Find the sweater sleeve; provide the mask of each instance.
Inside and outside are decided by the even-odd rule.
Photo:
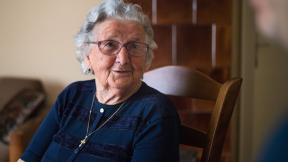
[[[21,157],[21,159],[27,162],[37,162],[41,161],[41,159],[49,145],[52,140],[54,134],[58,131],[59,127],[59,120],[57,112],[58,106],[59,108],[59,104],[56,100],[56,102],[52,107],[50,111],[43,121],[38,129],[34,135],[29,145]]]
[[[178,162],[179,160],[179,141],[178,143],[179,137],[179,119],[176,115],[176,117],[169,117],[156,120],[152,122],[148,122],[140,132],[136,135],[136,139],[134,145],[134,150],[131,162]]]

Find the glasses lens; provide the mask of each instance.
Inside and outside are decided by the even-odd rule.
[[[146,54],[148,49],[148,45],[144,43],[136,42],[128,42],[127,44],[126,42],[126,47],[130,55],[135,56],[141,56]]]
[[[112,55],[117,54],[117,52],[120,47],[120,43],[116,41],[112,40],[107,40],[99,42],[98,46],[99,46],[100,51],[104,54],[108,55]]]
[[[100,41],[98,42],[98,46],[100,50],[103,54],[110,55],[117,55],[118,53],[121,49],[124,46],[126,49],[129,55],[134,56],[142,56],[146,54],[148,50],[148,45],[144,43],[138,42],[133,42],[135,41],[125,43],[125,44],[122,46],[120,42],[112,40],[103,40],[105,41]]]

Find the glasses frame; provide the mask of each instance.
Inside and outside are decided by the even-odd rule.
[[[134,56],[138,57],[142,56],[146,56],[149,50],[149,45],[147,43],[135,41],[129,41],[125,43],[121,43],[121,42],[114,40],[103,40],[101,41],[89,41],[85,43],[90,44],[95,44],[99,47],[98,48],[102,54],[110,56],[114,56],[118,55],[122,48],[125,47],[126,50],[129,55],[130,56]],[[115,52],[111,53],[107,53],[103,52],[103,48],[102,50],[101,45],[105,42],[109,42],[107,41],[116,42],[120,45],[118,49]],[[143,45],[145,45],[145,52],[142,53],[144,54],[139,54],[131,53],[127,46],[132,43],[135,43]]]

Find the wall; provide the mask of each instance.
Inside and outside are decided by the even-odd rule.
[[[0,76],[17,76],[38,78],[42,80],[49,95],[49,102],[51,103],[62,88],[69,83],[73,81],[91,78],[91,76],[85,76],[81,74],[80,67],[77,60],[75,59],[73,39],[74,35],[79,29],[84,20],[84,18],[90,8],[99,1],[97,0],[72,0],[74,1],[66,0],[27,0],[23,1],[15,0],[0,0]]]

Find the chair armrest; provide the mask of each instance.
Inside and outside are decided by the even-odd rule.
[[[39,126],[41,122],[47,113],[48,109],[48,108],[45,107],[37,116],[24,123],[24,124],[20,126],[9,134],[10,142],[8,148],[9,146],[9,162],[13,162],[17,161],[22,154],[29,143],[35,132]]]
[[[22,132],[17,131],[13,131],[9,136],[11,140],[10,140],[11,142],[9,144],[9,162],[14,162],[18,160],[22,153],[23,153],[26,146],[25,141],[24,133]]]

